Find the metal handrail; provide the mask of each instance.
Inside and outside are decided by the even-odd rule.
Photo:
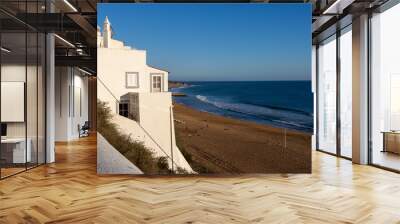
[[[179,167],[177,163],[173,160],[173,158],[169,156],[166,152],[157,142],[143,126],[141,126],[139,122],[136,122],[138,125],[149,137],[157,146],[171,161],[171,163],[172,163],[176,165],[176,167]],[[118,104],[119,106],[120,102],[111,91],[98,76],[97,78],[100,82],[106,89],[114,98],[115,99],[117,104]]]
[[[120,103],[120,102],[116,96],[115,98],[115,96],[111,91],[98,76],[97,79],[97,80],[101,81],[100,82],[112,96],[112,98],[113,96],[115,100],[119,103]]]
[[[165,151],[153,138],[147,131],[148,130],[143,129],[145,128],[141,126],[139,122],[138,124],[139,126],[150,138],[159,148],[167,157],[171,159],[171,162],[177,166],[178,167],[179,167],[177,163],[173,160],[173,158],[168,155]]]

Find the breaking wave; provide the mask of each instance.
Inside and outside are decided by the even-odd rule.
[[[205,103],[210,104],[220,109],[232,112],[243,114],[259,119],[267,120],[276,123],[280,126],[296,127],[298,129],[304,129],[308,130],[313,128],[308,124],[312,124],[313,117],[305,112],[287,108],[276,107],[272,106],[263,106],[250,104],[225,102],[221,100],[215,100],[205,96],[201,95],[196,95],[197,99]]]

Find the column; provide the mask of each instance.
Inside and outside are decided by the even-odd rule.
[[[353,74],[352,83],[352,94],[353,95],[352,106],[352,159],[354,163],[361,164],[368,164],[368,15],[364,14],[353,19],[352,50],[353,51],[352,58],[352,76]]]

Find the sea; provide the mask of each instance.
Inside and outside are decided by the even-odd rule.
[[[250,121],[263,124],[309,133],[313,133],[313,96],[311,90],[311,81],[248,81],[222,82],[184,82],[189,85],[171,89],[172,92],[184,93],[187,97],[174,97],[175,102],[191,107],[198,110],[232,118]]]

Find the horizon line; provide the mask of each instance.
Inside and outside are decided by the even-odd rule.
[[[302,79],[300,80],[169,80],[169,82],[264,82],[269,81],[274,82],[274,81],[278,82],[283,81],[313,81],[310,79]]]

